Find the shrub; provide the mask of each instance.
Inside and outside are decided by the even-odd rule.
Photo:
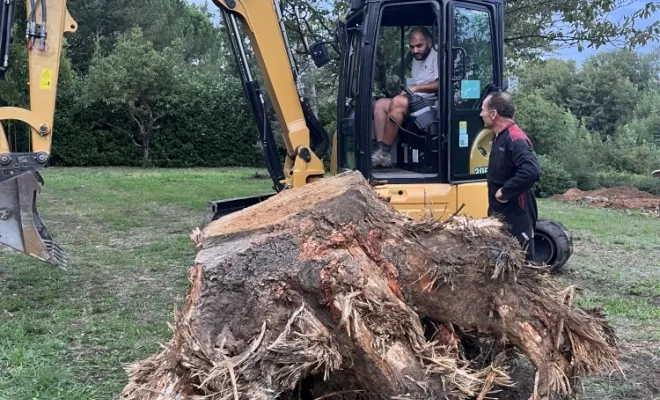
[[[557,161],[546,155],[539,155],[538,159],[541,169],[541,177],[539,181],[536,185],[535,192],[538,197],[549,197],[555,194],[563,193],[570,188],[575,186],[576,183],[571,174],[566,171],[560,162]]]
[[[514,97],[517,109],[515,117],[518,124],[527,134],[534,145],[535,151],[539,154],[552,154],[557,151],[561,144],[570,141],[578,127],[578,123],[574,116],[564,110],[555,104],[543,98],[538,92],[528,94],[518,94]]]

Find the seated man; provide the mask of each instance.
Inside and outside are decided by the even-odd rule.
[[[427,28],[417,27],[411,31],[409,38],[409,45],[414,59],[412,63],[412,81],[413,85],[409,87],[411,91],[418,94],[431,104],[437,99],[438,81],[438,66],[437,53],[432,46],[432,37]],[[379,99],[374,106],[374,119],[375,131],[378,148],[372,155],[372,165],[377,166],[387,167],[391,165],[391,147],[398,131],[398,126],[389,120],[392,116],[400,126],[408,113],[408,98],[403,90],[400,94],[391,99],[385,98]]]

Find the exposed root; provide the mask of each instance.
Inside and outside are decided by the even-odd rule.
[[[367,329],[375,337],[373,347],[381,355],[386,353],[389,346],[395,341],[406,343],[417,357],[430,380],[441,379],[445,388],[457,398],[489,393],[494,386],[508,386],[512,384],[501,359],[497,360],[497,366],[492,365],[482,370],[476,371],[471,369],[467,360],[461,359],[454,346],[449,347],[437,340],[427,341],[423,334],[419,316],[402,303],[370,297],[363,292],[352,291],[347,294],[337,294],[334,305],[342,312],[340,325],[346,329],[348,334],[359,335],[362,329]],[[425,387],[425,382],[414,381],[420,387]]]
[[[362,292],[352,291],[348,294],[338,294],[335,299],[335,307],[341,310],[342,314],[340,325],[347,330],[348,335],[359,335],[362,329],[368,329],[374,336],[376,341],[372,346],[379,354],[383,355],[387,352],[389,345],[396,341],[402,341],[415,346],[422,346],[426,339],[421,334],[422,328],[418,318],[404,303],[396,303],[387,299],[377,299]]]
[[[306,376],[323,372],[323,379],[327,381],[332,371],[338,370],[342,362],[342,357],[340,352],[333,340],[332,336],[322,323],[303,304],[290,318],[284,330],[275,341],[268,348],[268,352],[264,357],[264,362],[267,366],[265,371],[268,375],[272,376],[281,388],[291,390]]]
[[[423,346],[416,349],[417,353],[422,360],[431,379],[437,379],[438,376],[443,382],[446,387],[449,382],[456,390],[452,390],[455,397],[464,398],[468,396],[486,395],[490,393],[494,386],[512,386],[513,384],[503,363],[504,359],[497,359],[496,363],[482,370],[474,370],[469,367],[469,362],[459,358],[457,354],[452,354],[448,353],[446,347],[436,342],[428,342]]]
[[[322,372],[324,379],[328,379],[332,371],[337,370],[342,362],[341,354],[332,340],[332,335],[303,304],[291,317],[285,329],[272,344],[266,347],[263,342],[266,331],[265,321],[260,333],[243,353],[230,357],[224,346],[224,339],[214,346],[209,340],[201,340],[195,336],[190,326],[178,317],[175,330],[176,338],[170,342],[165,351],[133,365],[127,369],[131,383],[125,388],[121,398],[125,400],[151,399],[153,395],[176,393],[183,384],[175,372],[181,368],[185,369],[195,393],[190,393],[191,399],[234,400],[256,397],[258,393],[265,391],[281,393],[293,389],[305,376]],[[269,378],[261,381],[270,383],[268,388],[257,386],[254,381],[258,370]],[[187,348],[179,353],[176,343],[185,343]]]
[[[181,338],[178,333],[183,327],[183,320],[175,309],[175,328],[168,324],[170,328],[175,334],[175,338],[169,342],[162,352],[155,354],[144,360],[132,364],[126,368],[129,378],[129,382],[122,392],[120,398],[123,400],[132,400],[160,398],[156,396],[166,395],[173,393],[177,390],[176,385],[177,381],[174,376],[174,372],[176,369],[176,362],[175,358],[170,356],[176,353],[178,344]]]
[[[237,400],[240,394],[249,392],[251,384],[248,378],[250,371],[258,360],[259,356],[258,350],[262,343],[267,325],[263,323],[261,333],[254,339],[250,347],[241,354],[229,357],[223,343],[218,347],[211,345],[209,341],[203,341],[196,338],[189,326],[185,326],[181,332],[186,343],[193,344],[188,354],[184,353],[180,364],[189,370],[191,378],[200,382],[192,385],[207,398],[215,400]]]
[[[485,374],[483,386],[476,400],[485,400],[487,395],[496,393],[500,390],[493,390],[495,385],[502,386],[511,387],[516,384],[512,381],[508,374],[506,366],[506,356],[504,352],[497,355],[492,365],[481,373]]]

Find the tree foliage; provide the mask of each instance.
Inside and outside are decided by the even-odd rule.
[[[647,175],[660,165],[660,116],[660,71],[655,53],[645,54],[628,50],[616,50],[589,57],[579,69],[573,62],[554,59],[530,63],[521,71],[519,83],[514,91],[518,109],[516,119],[532,138],[537,152],[546,157],[545,161],[553,179],[565,178],[561,170],[566,171],[582,189],[592,189],[599,184],[599,177],[622,172]],[[550,187],[559,187],[551,182],[544,182],[541,191],[547,194]]]
[[[126,34],[120,35],[116,45],[110,54],[104,56],[97,52],[92,59],[84,101],[85,107],[95,107],[101,102],[109,112],[107,116],[119,114],[131,122],[128,129],[118,127],[105,120],[105,124],[109,127],[126,133],[135,145],[142,149],[142,166],[149,166],[149,152],[152,139],[155,133],[160,130],[160,121],[179,107],[181,98],[178,86],[180,81],[175,78],[178,69],[170,48],[166,48],[163,52],[156,51],[151,42],[145,39],[141,29],[136,27]],[[182,47],[179,40],[177,48]],[[139,63],[134,61],[140,59]]]

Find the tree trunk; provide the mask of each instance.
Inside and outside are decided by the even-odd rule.
[[[142,139],[143,145],[142,149],[143,147],[142,167],[146,168],[150,166],[150,161],[149,157],[150,145],[151,133],[143,133],[143,141]]]
[[[144,167],[148,167],[150,163],[149,156],[149,141],[145,141],[145,143],[143,149],[142,166]]]
[[[572,305],[573,288],[559,290],[549,277],[524,263],[524,255],[515,239],[505,234],[497,221],[454,218],[446,223],[410,220],[377,196],[357,171],[283,192],[255,206],[222,218],[191,234],[199,252],[189,273],[190,285],[182,311],[176,315],[173,337],[163,351],[131,366],[122,399],[255,399],[347,399],[370,398],[405,399],[484,398],[490,391],[511,385],[507,364],[519,349],[536,367],[535,399],[549,399],[553,393],[568,394],[581,376],[618,367],[614,333],[599,311],[578,309]]]

